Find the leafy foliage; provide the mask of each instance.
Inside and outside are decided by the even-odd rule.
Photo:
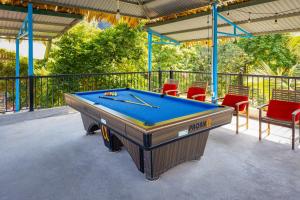
[[[251,39],[243,39],[239,40],[238,45],[240,47],[250,56],[252,57],[252,65],[253,67],[263,61],[274,71],[276,71],[276,68],[283,67],[287,70],[296,64],[297,60],[296,61],[296,56],[287,46],[290,39],[289,36],[280,34],[272,34],[274,35],[258,36]]]
[[[147,71],[147,34],[143,29],[142,25],[134,28],[122,23],[103,30],[98,29],[96,24],[82,22],[74,27],[60,38],[54,41],[48,60],[35,61],[35,74],[39,75],[56,74],[66,74],[75,73],[79,74],[92,73],[142,71]],[[236,42],[232,40],[228,40],[219,43],[219,72],[236,73],[240,72],[245,73],[264,73],[258,68],[263,68],[264,63],[274,72],[279,72],[276,74],[289,74],[300,70],[289,70],[297,64],[300,59],[300,47],[299,45],[300,37],[292,37],[288,35],[274,34],[276,35],[259,36],[252,39],[241,39]],[[207,72],[211,71],[211,47],[207,45],[197,45],[189,47],[182,45],[153,45],[153,70],[168,70],[172,67],[174,70],[203,71]],[[15,65],[14,60],[10,62],[0,63],[0,72],[2,76],[14,76]],[[21,75],[27,75],[27,58],[21,58]]]
[[[7,57],[11,59],[5,60],[7,59],[1,60],[0,61],[0,77],[11,76],[11,77],[15,76],[15,60],[11,58],[16,58],[15,57],[15,53],[14,52],[10,52],[4,49],[0,49],[1,58],[2,57]],[[27,74],[27,58],[23,57],[21,57],[20,60],[20,76],[26,76]]]
[[[104,31],[101,31],[95,27],[87,23],[81,23],[66,34],[62,36],[59,40],[54,43],[54,47],[49,58],[49,70],[53,73],[96,73],[118,71],[128,71],[145,70],[145,48],[143,44],[145,41],[144,37],[145,33],[142,32],[140,27],[132,28],[125,24],[120,24],[112,28],[109,28]]]

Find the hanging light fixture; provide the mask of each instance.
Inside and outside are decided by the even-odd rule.
[[[275,13],[275,20],[274,21],[275,25],[278,24],[278,17],[277,19],[278,13]]]
[[[116,20],[119,21],[121,17],[120,10],[120,2],[121,1],[117,0],[117,7]]]
[[[251,23],[251,12],[249,12],[248,24],[249,23]]]

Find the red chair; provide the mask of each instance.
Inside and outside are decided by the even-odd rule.
[[[187,93],[187,97],[188,99],[192,99],[204,102],[206,97],[206,93],[208,85],[208,83],[203,81],[196,81],[198,82],[194,82],[188,89]]]
[[[234,108],[234,113],[232,114],[236,116],[236,134],[238,134],[240,125],[239,124],[239,118],[240,114],[245,114],[246,116],[246,124],[246,129],[248,129],[249,119],[249,97],[248,99],[249,92],[249,88],[245,86],[236,86],[230,85],[228,90],[228,94],[225,95],[225,97],[217,99],[216,101],[223,99],[222,104],[222,105],[227,106]]]
[[[162,88],[158,88],[153,90],[154,91],[161,91],[162,95],[163,94],[174,96],[178,96],[179,95],[178,84],[178,80],[172,79],[167,79]]]
[[[269,104],[266,104],[259,107],[259,140],[261,140],[262,134],[262,122],[268,123],[267,133],[269,136],[270,132],[270,124],[272,124],[290,128],[292,129],[292,148],[294,151],[295,141],[295,133],[296,125],[300,123],[299,121],[300,113],[300,91],[282,90],[278,90],[274,89],[273,91],[272,98],[269,102]],[[266,115],[263,116],[264,108],[267,108]],[[300,141],[300,132],[299,134],[299,143]]]

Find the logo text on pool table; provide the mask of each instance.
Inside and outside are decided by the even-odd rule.
[[[212,119],[206,119],[208,120],[201,121],[196,123],[189,126],[189,132],[194,132],[202,128],[208,128],[212,126]]]

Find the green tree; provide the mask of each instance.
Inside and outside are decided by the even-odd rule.
[[[221,73],[239,73],[239,72],[243,73],[247,73],[247,69],[249,64],[252,60],[250,56],[242,49],[232,41],[219,45],[219,50],[219,70],[217,70]]]
[[[56,41],[54,43],[48,59],[47,67],[50,72],[56,74],[79,73],[91,73],[95,71],[94,66],[93,60],[90,56],[91,52],[88,48],[90,42],[93,38],[97,36],[97,33],[101,31],[97,29],[93,26],[85,22],[83,22],[73,28]]]
[[[251,39],[243,39],[239,40],[238,44],[248,55],[252,57],[253,61],[252,63],[253,67],[263,61],[274,71],[276,71],[276,68],[283,67],[287,69],[290,68],[296,64],[296,57],[294,53],[290,51],[287,45],[289,41],[290,37],[288,35],[276,34],[271,34],[273,35],[259,36],[255,37]]]
[[[146,63],[145,38],[145,34],[140,27],[132,28],[125,24],[119,24],[103,31],[90,24],[85,22],[76,26],[54,43],[54,46],[50,54],[48,66],[51,73],[63,74],[64,73],[97,73],[106,72],[139,71],[145,70]]]

